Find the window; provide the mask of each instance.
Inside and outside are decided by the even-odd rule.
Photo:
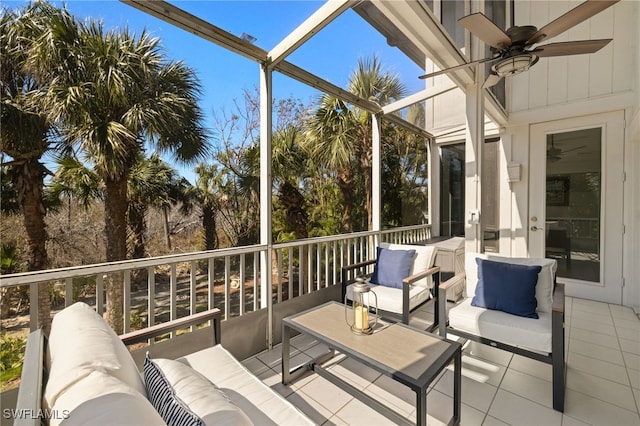
[[[457,0],[441,0],[441,22],[454,41],[457,47],[461,49],[465,48],[465,29],[457,21],[465,15],[465,1]]]

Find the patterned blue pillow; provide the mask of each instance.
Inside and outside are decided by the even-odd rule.
[[[152,361],[147,352],[143,368],[148,398],[165,422],[170,426],[205,426],[204,421],[191,411],[187,405],[176,396],[174,391],[170,384],[156,363]]]
[[[478,280],[471,305],[488,309],[498,310],[523,317],[538,319],[537,308],[537,301],[535,297],[536,287],[541,266],[529,266],[492,261],[476,258],[476,262],[478,266]]]
[[[404,278],[408,277],[413,263],[416,251],[412,249],[410,250],[393,250],[377,247],[377,258],[373,273],[370,280],[371,283],[396,288],[403,288],[402,282]]]

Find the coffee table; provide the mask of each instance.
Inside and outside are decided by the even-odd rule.
[[[454,383],[453,416],[448,424],[459,424],[461,408],[461,344],[399,323],[387,323],[379,320],[373,335],[355,335],[345,321],[345,306],[337,302],[329,302],[283,319],[282,352],[282,383],[288,384],[306,372],[312,370],[374,408],[397,423],[407,423],[407,419],[380,402],[322,368],[321,364],[332,358],[337,351],[364,364],[406,386],[416,393],[416,425],[427,426],[427,390],[429,385],[445,367],[454,361]],[[290,364],[290,339],[292,330],[307,334],[330,347],[329,352],[301,366],[291,369]]]

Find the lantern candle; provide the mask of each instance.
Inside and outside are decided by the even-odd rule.
[[[366,307],[362,306],[355,306],[355,328],[361,330],[365,330],[369,328],[368,311]]]

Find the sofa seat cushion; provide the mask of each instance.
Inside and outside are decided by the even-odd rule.
[[[54,316],[48,343],[47,359],[48,377],[44,395],[44,407],[49,408],[55,404],[58,397],[69,387],[94,371],[101,371],[120,380],[146,397],[145,386],[135,363],[129,351],[105,320],[86,304],[81,302],[77,302],[63,310]]]
[[[376,285],[368,282],[371,289],[377,296],[377,305],[378,309],[399,314],[403,314],[402,305],[403,290],[400,288],[394,288],[380,285]],[[412,310],[424,302],[428,301],[431,296],[429,289],[425,287],[417,285],[412,285],[409,292],[409,310]],[[352,285],[347,286],[346,293],[347,300],[352,300]],[[374,298],[367,299],[368,296],[365,295],[365,301],[373,307]]]
[[[104,426],[144,425],[153,426],[166,424],[151,404],[142,394],[117,378],[102,371],[96,370],[79,379],[72,385],[67,387],[56,399],[51,411],[52,415],[49,421],[50,426],[66,426],[81,425]]]
[[[184,425],[188,424],[204,425],[249,426],[253,424],[249,419],[238,407],[231,403],[227,396],[209,380],[199,373],[183,363],[169,359],[150,359],[147,354],[144,365],[145,380],[149,397],[153,405],[169,425]],[[185,418],[184,422],[179,419]]]
[[[222,345],[216,345],[188,355],[177,360],[197,371],[218,387],[230,400],[233,404],[241,409],[255,425],[313,425],[314,423],[283,397],[275,392],[250,372],[232,355]]]
[[[551,343],[552,339],[552,314],[547,312],[538,312],[539,318],[535,319],[512,315],[501,311],[485,309],[471,305],[471,299],[467,298],[458,305],[449,310],[448,315],[450,327],[499,342],[544,353],[551,353],[552,349]],[[454,335],[456,331],[451,331]]]

